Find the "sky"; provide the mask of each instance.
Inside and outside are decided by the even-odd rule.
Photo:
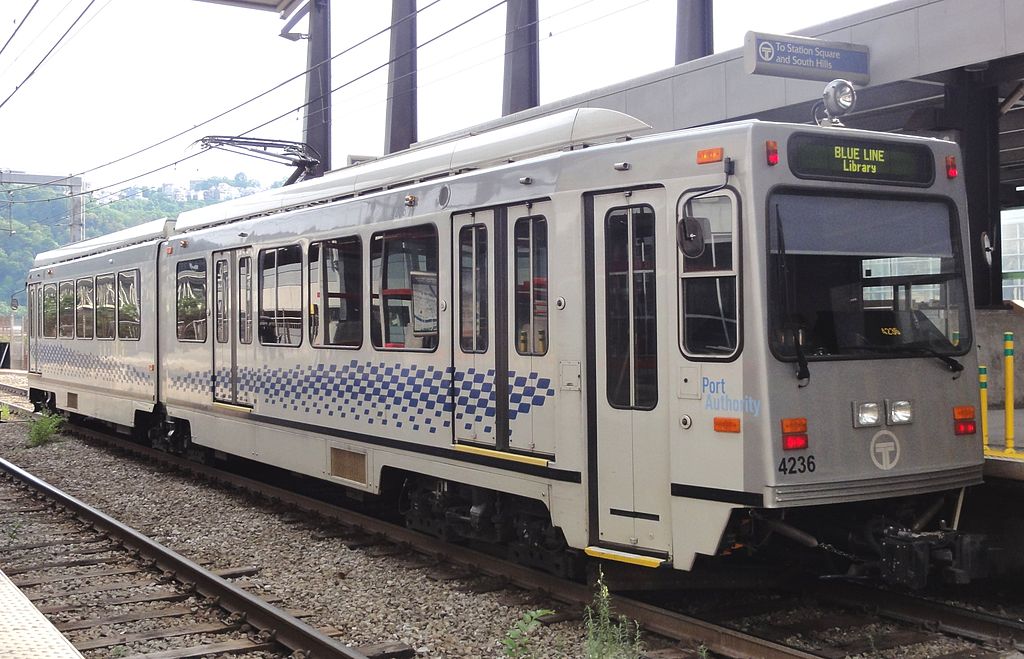
[[[244,9],[195,0],[1,0],[0,5],[0,181],[7,170],[51,175],[81,175],[91,190],[111,190],[131,185],[187,184],[189,180],[243,173],[267,185],[290,175],[290,168],[249,157],[201,148],[197,142],[206,135],[237,135],[301,141],[307,42],[278,37],[286,22],[275,12]],[[541,104],[673,66],[674,62],[675,0],[540,0]],[[492,0],[418,0],[419,139],[425,139],[500,117],[505,19],[504,5]],[[383,153],[387,67],[391,3],[386,0],[336,1],[332,3],[332,54],[342,53],[333,62],[333,161],[336,168],[348,155],[375,156]],[[784,34],[881,5],[883,0],[715,0],[714,43],[716,52],[739,48],[747,30]],[[381,31],[364,45],[352,46]],[[305,32],[305,19],[295,29]]]

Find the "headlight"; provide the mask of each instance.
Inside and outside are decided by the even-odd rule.
[[[912,401],[908,400],[886,400],[887,414],[887,423],[890,425],[898,425],[911,423],[913,419],[913,410]]]
[[[853,402],[853,424],[855,428],[877,426],[881,425],[881,405],[876,402]]]

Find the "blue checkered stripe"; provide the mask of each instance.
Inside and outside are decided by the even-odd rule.
[[[139,387],[154,387],[154,375],[146,369],[141,369],[125,363],[117,358],[86,353],[58,343],[42,343],[37,351],[43,374],[47,377],[66,377],[86,380],[92,383],[106,384],[118,387],[132,386]]]
[[[495,370],[491,369],[484,371],[471,368],[455,373],[456,405],[456,424],[461,424],[463,429],[470,430],[481,425],[484,433],[494,432],[494,420],[496,416],[496,395],[494,386]],[[541,377],[535,372],[524,375],[513,372],[509,372],[509,420],[514,421],[518,416],[527,414],[535,407],[543,406],[546,400],[554,397],[555,391],[550,378]]]
[[[256,378],[256,373],[254,369],[244,367],[238,369],[238,380],[235,393],[237,402],[244,404],[252,404]],[[231,370],[225,366],[216,369],[215,376],[213,382],[215,399],[226,401],[232,399],[231,378]]]
[[[495,418],[494,371],[456,371],[451,368],[421,367],[353,360],[346,364],[299,365],[293,368],[240,369],[239,389],[259,396],[262,404],[286,411],[362,422],[368,424],[433,433],[451,426],[451,412],[456,411],[456,421],[481,423]],[[510,419],[529,413],[532,408],[541,406],[556,394],[549,378],[542,378],[536,372],[521,376],[510,372]],[[210,371],[188,373],[170,378],[170,388],[189,393],[208,393],[210,389]],[[453,403],[451,395],[454,391],[458,405]]]

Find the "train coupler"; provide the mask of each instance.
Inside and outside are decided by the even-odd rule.
[[[950,530],[919,532],[903,529],[888,528],[881,538],[881,577],[888,583],[914,589],[923,589],[933,575],[940,577],[945,584],[964,584],[988,576],[990,569],[990,550],[985,536],[978,534],[965,534]]]

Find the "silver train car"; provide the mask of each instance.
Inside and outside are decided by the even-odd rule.
[[[650,128],[632,117],[603,109],[577,109],[484,133],[431,144],[295,184],[41,254],[29,274],[31,394],[37,405],[107,421],[170,451],[239,456],[394,500],[411,526],[440,536],[498,541],[517,559],[567,573],[574,555],[689,571],[697,558],[760,546],[769,537],[829,548],[841,522],[848,554],[859,552],[889,581],[919,586],[930,572],[959,582],[979,573],[977,542],[953,528],[965,487],[981,482],[983,457],[975,422],[974,356],[965,195],[955,143],[846,129],[749,121],[629,139]]]

